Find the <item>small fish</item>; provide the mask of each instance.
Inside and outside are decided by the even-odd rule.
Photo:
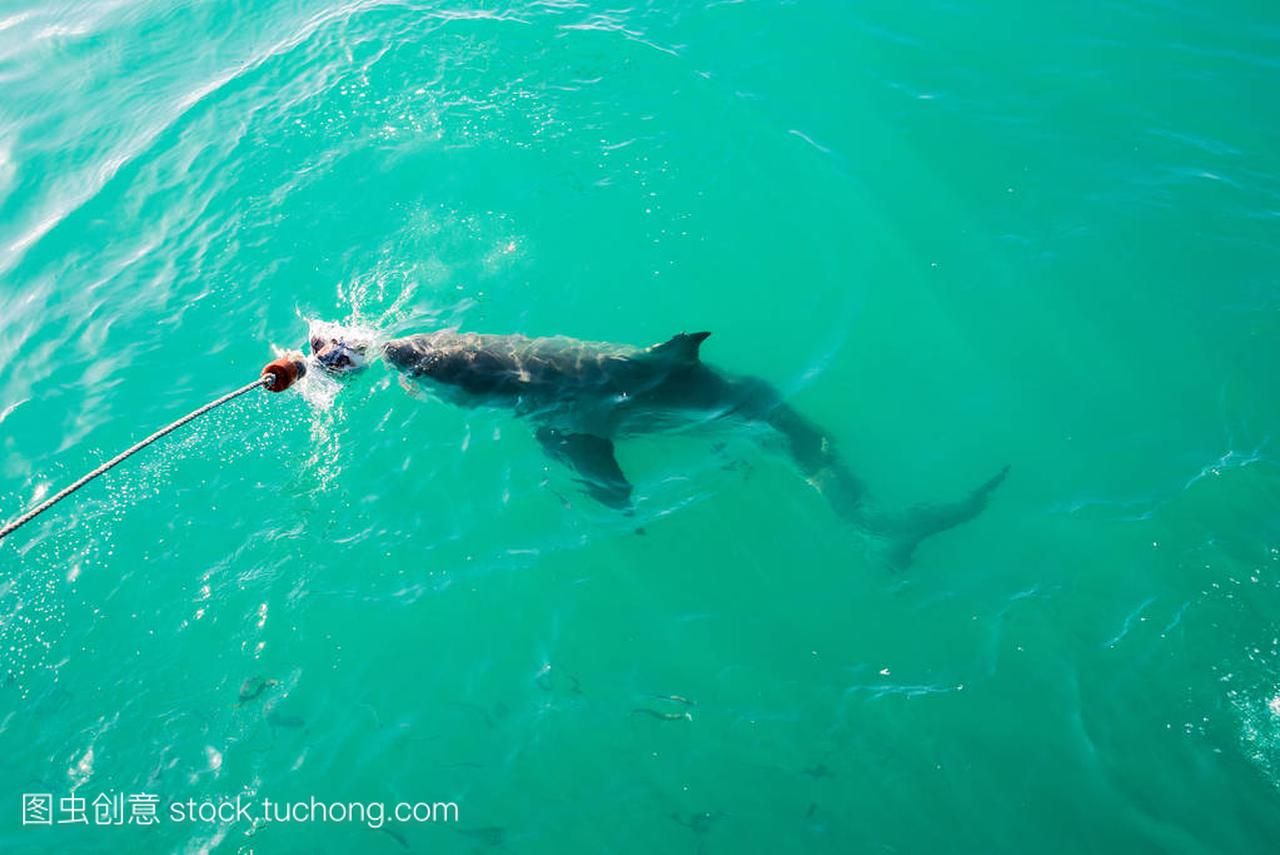
[[[643,536],[647,534],[646,528],[642,527],[635,527],[634,533],[637,535]]]
[[[483,705],[467,701],[448,701],[449,704],[467,710],[477,716],[487,727],[492,728],[498,724],[498,717]],[[504,715],[505,713],[505,707],[500,707]]]
[[[534,680],[535,684],[541,689],[545,691],[555,691],[556,685],[552,673],[552,665],[546,664],[538,673]],[[582,695],[583,693],[580,682],[576,676],[561,672],[571,683],[569,690],[571,694],[578,695]]]
[[[255,676],[244,681],[240,688],[238,705],[242,705],[261,696],[266,689],[272,687],[279,685],[279,681],[274,679],[259,677]]]
[[[387,834],[404,848],[409,849],[411,848],[407,839],[400,833],[389,826],[383,824],[379,830]]]
[[[670,695],[654,695],[653,697],[660,700],[668,701],[687,706],[692,706],[696,705],[695,702],[683,696],[672,694]]]
[[[820,763],[816,765],[802,770],[802,774],[809,776],[816,779],[833,777],[834,775],[831,769],[824,764]]]
[[[502,827],[496,826],[490,826],[474,829],[456,829],[459,833],[477,840],[484,845],[492,847],[502,846],[505,841],[506,830]]]
[[[689,829],[696,834],[704,834],[710,831],[715,821],[719,819],[721,815],[717,812],[704,811],[706,812],[692,813],[684,817],[674,813],[670,815],[673,820]]]
[[[672,713],[662,712],[649,708],[635,708],[632,713],[644,714],[660,720],[671,721],[687,720],[692,721],[692,716],[689,712],[677,713]]]
[[[267,718],[267,722],[274,727],[297,729],[305,726],[305,720],[298,716],[294,715],[279,714],[273,711],[268,713]]]

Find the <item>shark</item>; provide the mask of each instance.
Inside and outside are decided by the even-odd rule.
[[[603,505],[628,513],[633,511],[635,489],[617,460],[617,442],[637,435],[668,432],[710,423],[762,425],[778,437],[801,475],[824,496],[835,514],[861,531],[887,541],[891,565],[907,566],[921,541],[976,518],[1008,473],[1007,465],[958,500],[888,512],[878,508],[862,482],[841,457],[831,435],[788,403],[777,388],[757,377],[733,374],[703,362],[701,353],[708,331],[684,332],[648,347],[582,340],[563,336],[540,337],[441,330],[375,342],[368,337],[344,335],[340,326],[314,325],[309,339],[313,359],[329,373],[344,374],[359,371],[379,356],[408,379],[457,406],[506,408],[532,425],[534,436],[548,455],[571,469],[587,493]]]

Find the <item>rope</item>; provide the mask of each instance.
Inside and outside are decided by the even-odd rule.
[[[139,451],[198,417],[258,387],[271,387],[276,379],[270,374],[265,374],[257,379],[206,404],[152,434],[99,466],[34,508],[0,528],[0,540],[81,488]]]

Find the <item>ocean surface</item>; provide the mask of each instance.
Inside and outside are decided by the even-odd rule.
[[[399,333],[449,328],[646,344],[707,329],[706,362],[768,381],[826,431],[884,509],[954,499],[1008,463],[1012,472],[980,518],[924,542],[908,569],[888,567],[876,542],[843,522],[773,443],[731,426],[620,442],[619,459],[637,487],[633,517],[595,504],[510,411],[459,408],[405,388],[384,364],[340,383],[315,375],[286,394],[251,393],[172,435],[0,543],[0,850],[6,852],[1267,853],[1280,844],[1280,7],[1268,2],[644,2],[213,2],[6,0],[0,4],[0,517],[8,519],[161,425],[246,382],[317,319]],[[387,821],[180,817],[173,808],[235,800],[386,806]],[[445,805],[427,821],[391,821],[399,803]]]

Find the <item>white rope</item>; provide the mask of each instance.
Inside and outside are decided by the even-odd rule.
[[[139,451],[196,418],[258,387],[272,388],[275,378],[270,374],[264,374],[259,378],[200,407],[152,434],[99,466],[37,506],[0,528],[0,540],[81,488]]]

